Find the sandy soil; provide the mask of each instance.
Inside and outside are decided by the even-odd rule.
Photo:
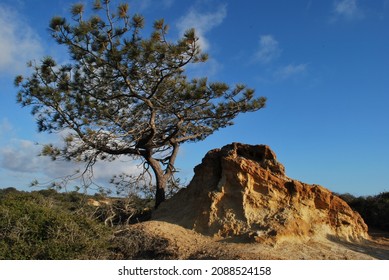
[[[342,241],[332,238],[321,240],[310,240],[306,241],[296,240],[290,240],[277,244],[256,243],[245,240],[234,239],[220,240],[209,237],[170,223],[155,221],[149,221],[143,223],[132,225],[127,228],[120,231],[119,235],[124,235],[129,237],[135,233],[140,231],[151,239],[156,238],[163,241],[163,250],[168,253],[164,255],[169,258],[180,259],[283,259],[292,260],[309,259],[313,260],[328,259],[348,260],[361,259],[382,259],[389,260],[389,233],[376,231],[372,231],[370,240],[366,240],[356,243]]]

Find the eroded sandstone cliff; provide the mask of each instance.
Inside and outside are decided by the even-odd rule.
[[[285,174],[285,167],[277,161],[275,153],[266,145],[249,145],[234,143],[220,149],[210,150],[203,159],[201,164],[195,167],[195,174],[188,187],[180,191],[176,196],[160,205],[159,209],[153,215],[154,219],[173,223],[209,236],[224,238],[231,238],[268,243],[275,243],[284,240],[300,240],[330,238],[340,238],[348,240],[356,240],[368,237],[366,225],[360,215],[352,210],[344,201],[320,185],[310,185],[288,178]]]

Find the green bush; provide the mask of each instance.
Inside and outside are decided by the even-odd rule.
[[[384,192],[376,196],[360,197],[355,197],[349,194],[344,194],[339,196],[343,199],[349,204],[351,208],[359,213],[362,217],[368,226],[374,228],[389,231],[389,192]]]
[[[105,259],[110,257],[109,242],[112,235],[112,229],[106,227],[84,213],[81,206],[82,194],[61,194],[54,191],[26,192],[21,192],[11,189],[0,190],[0,259]]]

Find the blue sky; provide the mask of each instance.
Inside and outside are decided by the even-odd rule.
[[[202,142],[183,145],[177,163],[182,178],[188,182],[193,174],[193,167],[198,164],[208,150],[233,142],[269,145],[276,153],[280,162],[284,163],[288,176],[309,183],[320,184],[336,192],[366,195],[389,191],[389,30],[389,0],[275,0],[271,1],[157,0],[136,1],[129,1],[131,11],[145,15],[147,30],[155,19],[164,18],[170,26],[170,38],[175,41],[187,28],[195,27],[200,37],[202,48],[211,56],[207,64],[190,69],[191,75],[208,76],[211,81],[223,81],[230,84],[243,83],[256,90],[257,96],[265,96],[269,99],[265,109],[239,116],[233,126],[219,131]],[[60,61],[68,60],[66,52],[51,39],[47,31],[48,23],[52,16],[59,15],[68,16],[72,0],[1,0],[0,8],[0,187],[17,187],[24,190],[34,178],[44,181],[70,173],[76,167],[68,163],[53,163],[49,159],[35,156],[40,152],[38,143],[59,142],[59,135],[38,134],[34,120],[28,108],[23,109],[14,101],[17,89],[12,86],[15,75],[27,73],[26,62],[32,59],[38,60],[48,54]],[[100,182],[108,181],[111,175],[119,171],[132,171],[137,168],[127,160],[110,163],[102,163],[96,167],[95,175]]]

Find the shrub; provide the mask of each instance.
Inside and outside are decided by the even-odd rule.
[[[360,197],[355,197],[349,194],[340,195],[340,197],[346,201],[350,206],[351,208],[359,213],[369,227],[375,228],[387,231],[389,231],[389,192],[384,192],[376,196]]]
[[[65,195],[50,191],[32,192],[31,193],[21,192],[11,189],[0,190],[0,259],[104,259],[109,257],[110,253],[108,250],[108,240],[112,236],[111,229],[107,228],[80,212],[74,211],[77,207],[77,202],[80,197],[76,195]]]

